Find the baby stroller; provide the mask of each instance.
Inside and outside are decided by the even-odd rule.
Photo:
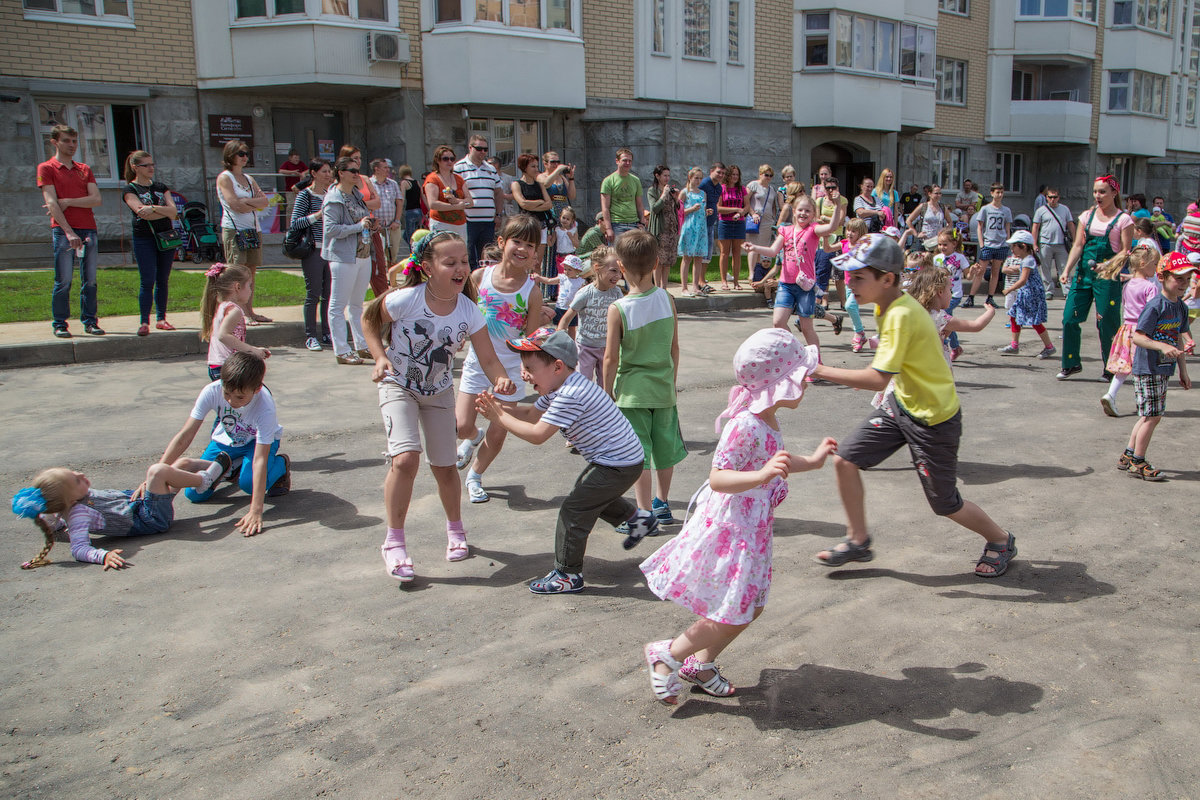
[[[193,262],[197,264],[204,260],[216,262],[223,258],[223,249],[216,231],[209,221],[207,207],[201,202],[194,201],[184,204],[182,211],[183,228],[187,234],[185,247]]]

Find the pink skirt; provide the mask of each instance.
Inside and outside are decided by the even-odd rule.
[[[1132,372],[1133,345],[1132,336],[1134,325],[1126,323],[1121,325],[1113,340],[1105,369],[1110,373],[1127,375]]]

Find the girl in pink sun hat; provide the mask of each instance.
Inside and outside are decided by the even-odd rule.
[[[817,346],[802,347],[791,333],[778,327],[756,331],[737,350],[733,363],[738,384],[730,392],[728,407],[717,417],[716,429],[728,418],[716,449],[709,480],[693,497],[694,508],[680,533],[640,565],[651,591],[696,613],[700,618],[678,637],[645,645],[645,654],[655,698],[673,706],[683,688],[679,678],[695,684],[712,696],[730,696],[735,690],[713,663],[720,653],[763,611],[770,586],[774,508],[786,497],[788,474],[821,468],[829,455],[836,452],[837,441],[826,437],[809,457],[793,455],[784,450],[776,415],[780,409],[795,409],[804,397],[806,375],[817,365]]]

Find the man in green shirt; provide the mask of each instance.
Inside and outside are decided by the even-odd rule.
[[[640,225],[644,215],[641,180],[632,173],[633,155],[629,149],[623,148],[616,152],[616,171],[605,178],[601,187],[601,223],[607,243],[614,243],[617,236]]]

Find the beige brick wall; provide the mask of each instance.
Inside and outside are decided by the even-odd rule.
[[[967,81],[966,106],[958,106],[937,104],[935,114],[935,133],[948,136],[958,136],[982,139],[984,135],[988,67],[987,58],[990,0],[971,0],[968,16],[939,12],[936,56],[967,61]]]
[[[137,0],[133,5],[136,30],[90,26],[60,22],[26,21],[20,0],[7,0],[0,5],[0,26],[8,45],[0,49],[0,73],[12,76],[185,86],[194,86],[196,81],[191,8],[188,0]]]
[[[409,37],[411,59],[403,73],[404,85],[405,89],[423,90],[422,53],[422,32],[420,24],[420,4],[414,0],[398,0],[398,20],[400,29]]]
[[[791,0],[757,0],[755,12],[755,73],[754,110],[787,113],[791,111],[793,47],[792,39],[794,10]]]
[[[582,11],[585,49],[586,91],[587,97],[606,98],[631,98],[634,84],[634,0],[583,0]]]

